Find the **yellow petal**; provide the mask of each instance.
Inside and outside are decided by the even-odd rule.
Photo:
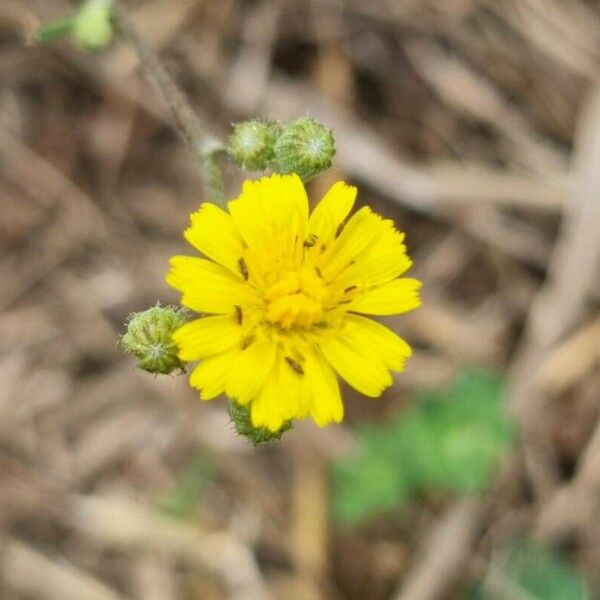
[[[276,348],[270,339],[257,332],[257,338],[244,349],[240,353],[227,381],[225,390],[228,397],[236,399],[239,404],[246,404],[257,396],[267,376],[272,370],[276,354]]]
[[[350,267],[355,263],[357,255],[370,246],[380,232],[379,225],[382,219],[374,214],[369,207],[363,207],[352,216],[338,237],[326,249],[318,263],[323,276],[327,280],[331,280],[339,276],[346,268]]]
[[[404,235],[396,230],[392,221],[388,220],[382,220],[378,217],[372,224],[377,233],[371,243],[356,254],[352,263],[345,268],[336,281],[340,286],[347,287],[352,284],[364,288],[384,284],[398,277],[404,273],[411,267],[412,263],[406,252],[406,247],[403,242]]]
[[[339,333],[335,336],[323,337],[319,342],[323,354],[339,375],[358,391],[369,397],[378,397],[384,389],[390,386],[392,382],[391,374],[376,357],[365,352],[361,346],[354,338],[347,338]]]
[[[173,334],[173,338],[179,349],[179,357],[185,361],[193,361],[223,352],[240,342],[243,330],[237,319],[237,315],[222,315],[197,319],[182,326]]]
[[[403,313],[412,310],[420,305],[419,290],[421,286],[421,282],[415,279],[409,278],[400,278],[374,288],[359,295],[347,305],[347,309],[354,312],[377,315],[389,315]]]
[[[236,227],[247,245],[251,254],[255,255],[255,263],[267,271],[269,264],[285,263],[289,266],[297,266],[302,257],[302,246],[306,233],[308,218],[308,200],[303,183],[297,175],[275,175],[264,177],[257,181],[246,181],[243,186],[241,195],[227,204]]]
[[[224,267],[206,259],[183,256],[177,256],[170,259],[171,269],[166,278],[167,283],[182,292],[182,304],[196,311],[219,314],[232,313],[237,310],[236,305],[243,308],[257,305],[261,300],[257,292],[249,285],[235,276]]]
[[[323,427],[331,422],[341,422],[344,415],[344,409],[336,376],[324,357],[313,352],[309,352],[306,356],[305,372],[310,390],[310,401],[309,408],[311,416],[318,426]]]
[[[280,394],[283,390],[280,384],[280,372],[281,366],[280,361],[276,361],[265,381],[257,397],[251,403],[251,420],[254,427],[265,427],[274,432],[280,430],[286,418],[283,409],[283,404],[287,397]]]
[[[236,347],[221,354],[209,357],[198,364],[193,371],[190,377],[190,385],[200,391],[200,398],[203,400],[209,400],[215,398],[224,392],[228,375],[235,364],[240,350]]]
[[[328,244],[333,240],[338,229],[350,212],[354,204],[357,193],[357,188],[340,181],[332,186],[314,209],[310,217],[308,227],[308,238],[312,240],[317,250],[321,243]]]
[[[285,421],[292,419],[303,419],[308,413],[312,396],[307,371],[306,373],[304,358],[298,357],[298,362],[284,351],[278,353],[274,363],[263,385],[256,398],[251,401],[251,416],[253,425],[259,427],[263,426],[275,431],[279,430]]]
[[[243,255],[243,241],[230,215],[213,203],[203,203],[198,211],[191,215],[191,226],[184,233],[185,238],[197,249],[207,257],[225,266],[238,277],[242,277],[239,267],[239,260]]]
[[[361,353],[374,356],[387,368],[394,371],[403,371],[405,360],[413,354],[409,345],[395,333],[383,325],[371,319],[357,315],[347,315],[344,321],[343,334],[346,339],[351,339],[353,347],[361,349]]]

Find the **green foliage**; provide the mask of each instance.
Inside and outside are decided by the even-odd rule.
[[[413,408],[403,413],[394,421],[382,427],[368,426],[358,433],[359,450],[356,455],[336,462],[332,467],[335,490],[334,513],[340,521],[351,523],[407,504],[416,494],[436,492],[475,493],[486,491],[491,484],[499,460],[508,448],[513,437],[513,428],[504,410],[501,380],[491,375],[476,371],[467,371],[458,377],[451,389],[421,394]]]
[[[192,518],[196,512],[206,488],[215,473],[215,463],[211,456],[203,454],[195,457],[181,476],[176,486],[159,500],[158,505],[161,511],[174,518],[183,520]]]
[[[497,597],[494,587],[494,581],[506,591],[507,596],[522,597],[531,600],[588,600],[590,596],[585,582],[581,573],[568,562],[564,556],[557,552],[534,544],[528,541],[522,541],[517,544],[494,566],[499,570],[496,577],[491,578],[489,583],[483,583],[469,596],[470,600],[486,600]]]

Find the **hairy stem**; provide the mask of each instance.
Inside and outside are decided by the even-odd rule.
[[[130,44],[136,53],[147,76],[154,84],[173,115],[177,128],[184,140],[200,162],[202,168],[203,182],[205,192],[209,199],[217,203],[224,203],[224,187],[222,171],[219,162],[219,157],[224,151],[224,145],[218,140],[206,132],[201,120],[190,105],[189,101],[160,60],[157,54],[142,38],[119,2],[115,2],[114,13],[117,26],[124,37]]]

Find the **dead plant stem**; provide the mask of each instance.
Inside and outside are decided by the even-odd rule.
[[[178,130],[186,143],[199,160],[202,168],[204,192],[210,200],[219,203],[224,202],[224,187],[222,171],[219,162],[219,156],[224,150],[224,144],[208,133],[198,116],[191,106],[189,100],[162,63],[155,50],[145,41],[132,22],[126,11],[119,2],[115,1],[114,12],[117,27],[123,36],[129,43],[135,52],[149,80],[153,83],[173,115]]]

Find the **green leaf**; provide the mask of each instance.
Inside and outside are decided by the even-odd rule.
[[[174,518],[183,520],[192,518],[197,511],[206,488],[215,473],[215,464],[213,458],[204,454],[195,457],[181,476],[175,487],[163,496],[158,502],[158,506],[162,512]]]
[[[36,41],[41,44],[51,43],[66,36],[71,34],[75,26],[75,17],[71,16],[45,25],[40,27],[36,35]]]
[[[407,482],[403,479],[402,471],[396,468],[395,464],[384,456],[378,455],[366,455],[362,457],[339,462],[333,472],[334,482],[337,492],[333,508],[335,518],[342,523],[354,523],[367,516],[373,516],[390,510],[405,503],[408,498],[410,488]]]
[[[509,551],[504,556],[495,567],[499,570],[499,577],[495,578],[506,592],[507,596],[512,593],[516,597],[522,597],[531,600],[589,600],[590,595],[582,574],[568,562],[563,555],[553,550],[540,546],[529,541],[520,541]],[[492,585],[484,582],[471,595],[472,600],[485,600],[496,597]]]
[[[334,496],[333,509],[335,517],[345,522],[356,522],[388,510],[393,510],[411,501],[416,494],[440,492],[475,493],[485,491],[491,484],[499,461],[510,446],[514,436],[514,430],[505,412],[502,394],[502,380],[482,371],[469,370],[462,373],[449,389],[423,393],[418,396],[414,407],[399,415],[397,419],[383,427],[368,426],[357,432],[359,450],[356,455],[333,463]]]
[[[433,483],[455,491],[472,493],[487,490],[492,481],[499,458],[503,455],[513,437],[514,430],[506,414],[503,402],[501,381],[497,378],[480,372],[471,371],[463,374],[458,380],[444,402],[440,403],[438,412],[436,416],[438,440],[444,476]]]

